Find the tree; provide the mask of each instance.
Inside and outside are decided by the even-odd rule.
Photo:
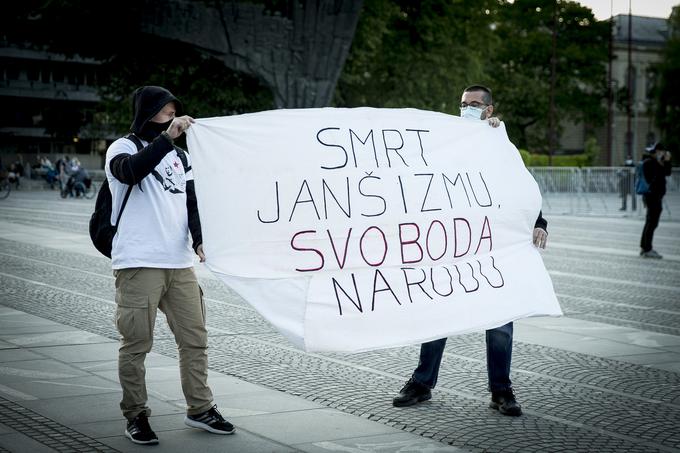
[[[335,104],[339,106],[408,107],[434,110],[458,114],[459,97],[464,87],[472,83],[482,83],[490,81],[490,54],[497,41],[490,28],[504,0],[425,0],[418,2],[403,0],[366,0],[351,50],[336,91]]]
[[[655,92],[656,102],[655,121],[661,131],[662,141],[666,147],[674,152],[673,156],[676,163],[680,152],[680,88],[677,83],[680,78],[680,7],[675,7],[669,19],[669,37],[660,62],[655,66],[656,80]]]
[[[498,111],[506,118],[509,136],[518,147],[538,151],[548,151],[550,141],[548,128],[551,85],[552,31],[556,30],[556,70],[554,100],[556,117],[559,121],[570,120],[584,123],[590,127],[601,124],[606,118],[603,101],[606,97],[606,75],[608,23],[596,21],[590,9],[568,0],[516,0],[502,8],[496,30],[501,43],[492,59],[495,63],[494,84]]]

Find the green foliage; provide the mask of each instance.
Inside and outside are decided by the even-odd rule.
[[[552,165],[550,162],[549,156],[545,154],[533,154],[524,149],[519,149],[520,154],[526,167],[550,166],[561,167],[582,167],[591,166],[599,153],[599,147],[595,138],[591,137],[586,140],[585,153],[570,155],[554,155],[552,159]]]
[[[662,133],[662,141],[670,151],[674,151],[673,155],[676,163],[680,152],[680,86],[678,82],[680,78],[680,7],[675,7],[669,19],[669,28],[671,32],[660,62],[655,68],[657,75],[657,84],[655,88],[656,105],[655,120]]]
[[[496,40],[488,29],[504,0],[425,0],[418,2],[403,0],[365,0],[352,47],[336,90],[335,101],[336,106],[410,107],[434,110],[457,114],[460,92],[472,82],[483,83],[490,80],[486,58]]]
[[[403,0],[365,0],[352,48],[336,90],[335,103],[339,106],[412,107],[458,114],[459,97],[465,86],[480,83],[492,87],[497,113],[505,119],[510,139],[520,147],[546,152],[548,148],[548,119],[550,92],[550,66],[552,55],[552,29],[555,22],[557,28],[556,121],[565,120],[583,121],[593,126],[605,119],[603,101],[606,91],[606,74],[608,23],[596,21],[591,11],[575,2],[564,0],[516,0],[512,3],[502,0],[425,0],[418,2]],[[557,5],[557,23],[554,19],[553,5]]]
[[[553,27],[557,31],[556,46],[555,117],[557,121],[564,120],[582,121],[592,126],[600,123],[605,119],[603,100],[606,94],[606,62],[608,57],[607,44],[609,23],[596,21],[591,10],[573,1],[561,0],[554,2],[543,0],[516,0],[502,9],[496,31],[501,43],[493,57],[496,67],[494,84],[497,101],[497,109],[506,119],[509,136],[518,147],[547,151],[549,144],[548,131]]]

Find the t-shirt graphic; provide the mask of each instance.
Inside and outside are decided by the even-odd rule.
[[[186,186],[186,181],[183,166],[177,159],[173,159],[172,166],[165,165],[162,176],[156,169],[152,170],[151,175],[160,183],[164,190],[174,194],[180,194],[185,192]]]

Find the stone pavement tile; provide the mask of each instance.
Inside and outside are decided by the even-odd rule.
[[[115,371],[117,372],[110,375],[117,375],[118,364],[117,355],[115,357],[109,360],[81,362],[75,362],[71,363],[74,367],[91,373],[109,371]],[[155,367],[178,366],[177,360],[171,357],[164,356],[160,354],[151,352],[153,353],[148,354],[145,363],[145,367]]]
[[[676,346],[680,345],[680,336],[666,334],[639,330],[636,330],[632,332],[624,332],[620,333],[608,331],[595,336],[601,338],[605,338],[638,346],[654,348],[661,348],[667,346]]]
[[[271,453],[278,453],[295,452],[296,450],[271,440],[243,430],[238,430],[234,435],[219,435],[208,433],[201,430],[192,429],[188,430],[171,431],[163,433],[157,433],[159,437],[159,443],[157,450],[166,453],[208,452]],[[122,452],[141,452],[148,453],[153,447],[134,444],[123,436],[107,438],[101,438],[97,440]]]
[[[238,395],[246,393],[263,392],[271,392],[265,387],[254,384],[229,376],[213,372],[209,372],[208,383],[215,398],[226,395]],[[180,379],[171,380],[147,382],[147,387],[148,391],[158,398],[165,401],[179,400],[183,400],[184,396],[182,392]]]
[[[32,379],[6,383],[6,386],[13,389],[40,399],[46,399],[85,395],[92,395],[104,393],[120,392],[120,388],[118,384],[95,376],[84,376],[84,377],[61,379]]]
[[[179,365],[176,363],[172,365],[156,366],[150,366],[146,363],[146,379],[147,385],[154,382],[165,381],[180,381],[180,376]],[[116,369],[97,371],[93,371],[93,373],[111,381],[119,382],[117,367]]]
[[[0,397],[1,397],[10,401],[15,402],[30,401],[38,399],[31,395],[29,395],[2,384],[0,384]]]
[[[32,348],[32,350],[48,357],[65,362],[73,364],[83,362],[89,362],[106,360],[111,361],[117,361],[119,344],[116,340],[103,343],[86,344],[43,347],[38,347]]]
[[[651,365],[647,365],[649,366],[658,369],[669,371],[676,373],[680,373],[680,362],[671,362],[667,363],[662,363]]]
[[[368,453],[373,452],[390,453],[420,452],[425,453],[463,453],[465,450],[433,440],[429,439],[413,434],[400,432],[402,433],[398,433],[328,441],[324,441],[302,444],[293,445],[293,447],[307,453],[343,452],[350,453]]]
[[[673,352],[678,353],[680,354],[680,346],[666,346],[662,348],[665,351]]]
[[[51,448],[30,438],[21,433],[13,432],[14,433],[0,435],[0,447],[8,450],[12,452],[22,453],[26,452],[35,453],[53,453],[56,451]]]
[[[122,415],[119,406],[121,396],[120,392],[112,392],[90,395],[20,402],[22,405],[46,417],[68,426],[90,422],[120,419]],[[148,402],[153,414],[161,415],[165,414],[184,413],[184,410],[162,401],[150,397]]]
[[[0,435],[14,432],[14,430],[2,423],[0,423]]]
[[[555,330],[566,333],[578,334],[584,336],[608,339],[645,347],[659,347],[680,345],[680,336],[651,332],[633,328],[618,326],[602,323],[571,318],[567,316],[560,317],[542,317],[528,318],[518,321],[518,325],[523,326],[532,326],[544,329]]]
[[[605,333],[616,334],[622,334],[628,332],[636,332],[637,329],[612,325],[598,322],[587,321],[566,316],[553,317],[547,316],[541,316],[522,319],[516,322],[518,326],[532,326],[544,329],[561,331],[567,333],[573,333],[588,336],[597,337]]]
[[[45,357],[36,353],[26,349],[15,349],[0,349],[0,363],[4,363],[20,361],[29,360],[39,359],[43,359]]]
[[[617,356],[613,359],[620,361],[641,365],[650,365],[661,364],[671,362],[676,362],[680,363],[680,353],[666,352],[659,352],[657,353],[622,356]]]
[[[290,411],[299,411],[309,409],[319,409],[325,407],[321,405],[305,399],[280,392],[272,390],[267,390],[258,392],[239,394],[223,395],[216,397],[216,401],[221,412],[225,415],[244,410],[255,411],[261,413],[276,413]]]
[[[358,437],[399,432],[397,430],[379,423],[330,409],[312,409],[302,411],[257,415],[245,417],[235,417],[229,420],[236,426],[285,444],[290,445]]]
[[[117,411],[116,416],[111,419],[85,423],[80,423],[70,426],[75,430],[94,438],[123,436],[126,424],[126,420],[120,411]],[[193,429],[186,426],[183,421],[185,416],[184,410],[180,412],[171,414],[158,415],[154,412],[148,420],[153,430],[158,434],[166,431],[187,430]]]
[[[71,328],[69,330],[35,334],[13,335],[0,335],[0,340],[4,340],[19,346],[26,347],[36,347],[41,346],[64,345],[102,343],[107,343],[112,341],[99,335]]]
[[[21,312],[15,311],[0,314],[0,324],[2,337],[24,334],[39,334],[51,332],[68,331],[72,331],[76,329],[42,318]]]
[[[514,340],[529,343],[575,352],[582,353],[607,358],[623,355],[631,355],[661,352],[659,349],[647,348],[610,340],[540,328],[529,326],[523,326],[519,329],[515,329],[514,336]]]
[[[11,313],[24,313],[19,311],[8,307],[2,306],[0,306],[0,320],[3,315]]]
[[[82,371],[61,362],[49,359],[42,359],[40,360],[30,360],[18,362],[11,362],[7,364],[0,364],[0,382],[7,384],[13,382],[25,381],[29,379],[57,379],[72,378],[87,375]]]

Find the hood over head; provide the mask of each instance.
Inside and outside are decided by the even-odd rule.
[[[152,139],[156,137],[148,137],[147,123],[169,102],[175,102],[177,110],[176,116],[181,116],[182,108],[182,104],[171,92],[164,88],[156,86],[143,86],[134,91],[132,101],[133,117],[133,121],[130,128],[131,132],[145,139]]]

